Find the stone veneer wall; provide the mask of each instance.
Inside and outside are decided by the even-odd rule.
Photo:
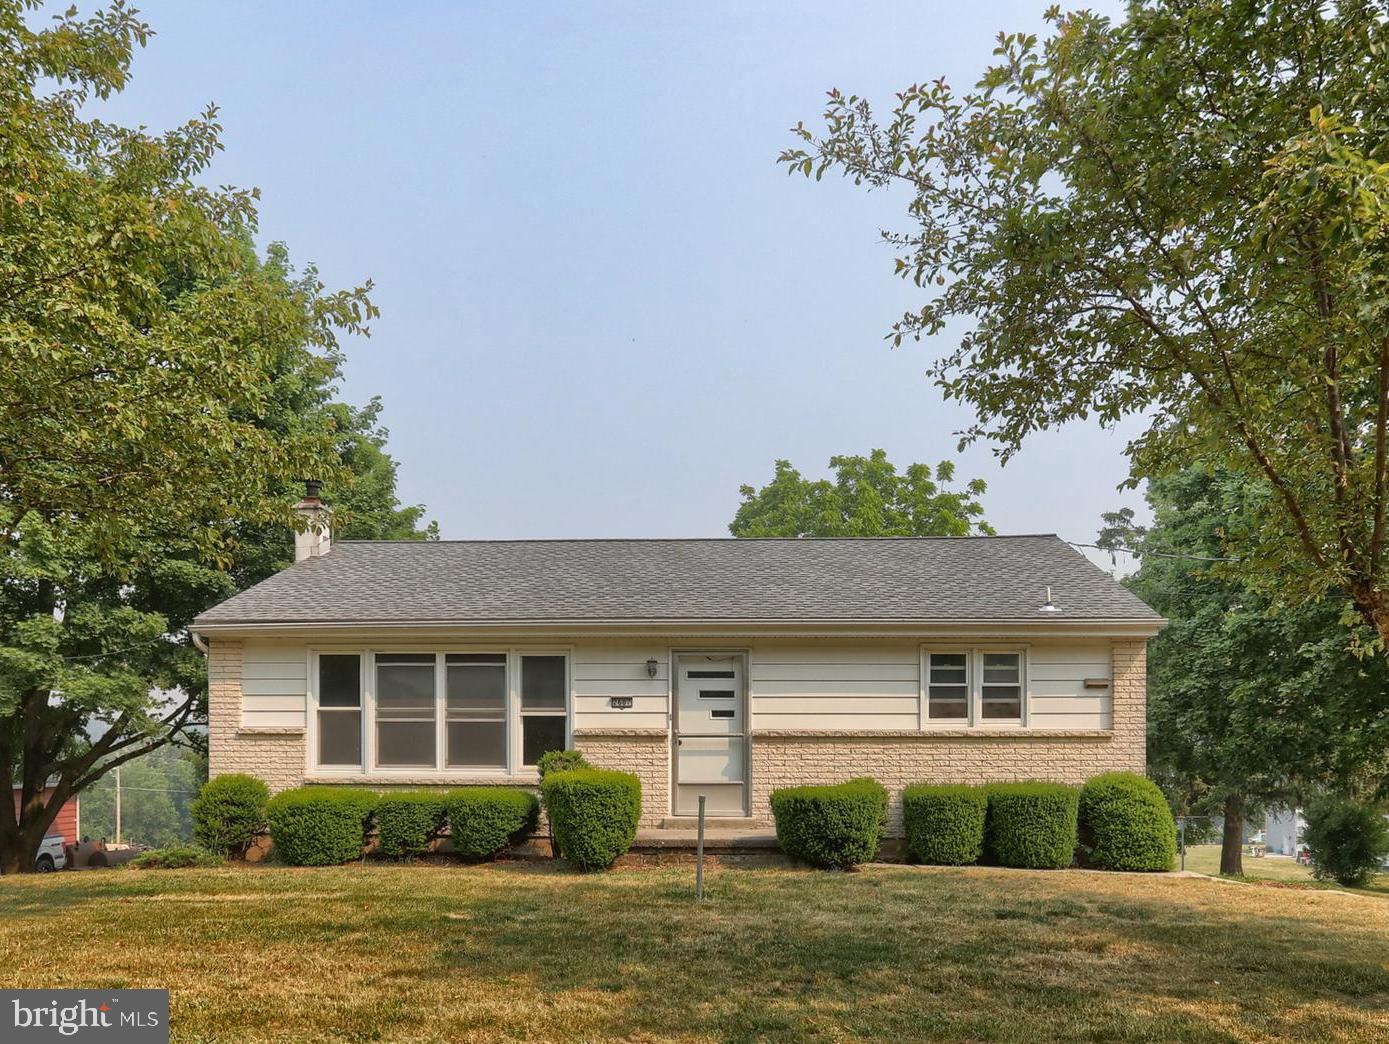
[[[245,729],[242,724],[242,642],[215,638],[209,642],[208,666],[209,682],[209,776],[246,772],[265,781],[273,792],[301,785],[304,780],[306,762],[305,731],[301,728]]]
[[[640,778],[642,787],[642,803],[641,826],[658,826],[670,811],[670,742],[668,734],[662,730],[630,730],[576,731],[574,744],[593,765],[634,773]]]

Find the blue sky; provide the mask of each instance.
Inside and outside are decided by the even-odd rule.
[[[373,278],[382,315],[370,340],[350,342],[344,396],[355,403],[381,394],[405,501],[425,503],[447,538],[725,535],[742,483],[765,483],[780,456],[818,476],[831,455],[885,447],[897,463],[955,457],[955,433],[971,418],[943,400],[922,374],[943,343],[888,349],[882,334],[918,293],[897,279],[877,229],[902,224],[905,197],[789,178],[773,161],[797,119],[815,120],[832,85],[883,101],[904,85],[945,74],[956,86],[975,82],[1000,28],[1038,30],[1043,0],[973,4],[541,4],[205,3],[146,0],[137,4],[158,35],[137,58],[132,85],[103,114],[162,130],[217,102],[227,146],[213,180],[262,189],[262,240],[285,240],[297,262],[316,262],[330,287]],[[1140,499],[1120,492],[1125,435],[1080,425],[1037,438],[1005,469],[981,446],[959,457],[959,474],[987,478],[986,516],[1002,532],[1051,532],[1092,541],[1100,512]]]

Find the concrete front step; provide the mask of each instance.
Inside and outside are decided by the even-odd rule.
[[[764,832],[773,831],[773,826],[769,822],[752,817],[705,817],[706,830],[719,829],[743,829],[756,828]],[[697,829],[698,817],[688,816],[668,816],[661,821],[660,829],[687,830],[693,831]]]
[[[733,828],[725,827],[711,828],[706,824],[704,843],[705,851],[712,854],[748,851],[768,851],[777,849],[776,835],[765,828]],[[695,850],[698,842],[698,829],[659,828],[638,830],[633,847],[633,851],[652,850]]]

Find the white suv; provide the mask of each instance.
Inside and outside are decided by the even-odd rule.
[[[64,839],[62,835],[48,835],[43,839],[36,859],[35,868],[37,872],[43,873],[63,869],[66,864],[66,857],[64,849]]]

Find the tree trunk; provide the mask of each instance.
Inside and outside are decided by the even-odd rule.
[[[1241,795],[1233,794],[1226,797],[1224,808],[1224,817],[1220,869],[1222,875],[1243,875],[1242,862],[1244,819],[1244,801]]]

